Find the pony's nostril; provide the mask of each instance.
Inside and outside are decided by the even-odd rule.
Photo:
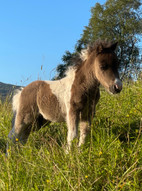
[[[122,86],[117,85],[119,84],[115,84],[109,87],[109,91],[114,94],[120,93],[122,89]]]
[[[115,79],[114,86],[114,87],[116,90],[120,90],[121,92],[122,88],[122,83],[120,79]]]
[[[116,84],[115,83],[114,88],[115,90],[119,89],[118,85]]]
[[[121,87],[120,87],[116,84],[115,83],[114,88],[115,92],[118,93],[121,91]]]

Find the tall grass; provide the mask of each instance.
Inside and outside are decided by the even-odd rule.
[[[92,191],[111,191],[115,190],[130,191],[138,191],[142,190],[142,139],[141,135],[142,129],[142,123],[141,119],[142,115],[142,81],[138,81],[132,84],[125,84],[120,95],[112,96],[104,91],[101,92],[101,98],[96,110],[96,115],[92,123],[90,136],[88,136],[85,144],[78,150],[77,145],[78,139],[74,140],[70,153],[66,155],[64,148],[66,141],[67,130],[65,124],[52,124],[36,132],[32,132],[26,145],[22,146],[18,144],[9,152],[9,157],[5,158],[5,152],[8,132],[10,131],[12,115],[10,102],[6,101],[4,104],[0,103],[0,190],[5,191],[35,191],[41,190],[50,191],[54,190],[61,191]]]

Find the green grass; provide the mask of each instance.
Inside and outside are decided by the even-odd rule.
[[[142,191],[142,128],[142,81],[139,81],[133,84],[124,85],[123,90],[120,95],[112,96],[102,90],[101,94],[101,98],[96,110],[96,116],[93,120],[90,136],[88,136],[85,144],[79,149],[77,147],[77,138],[73,143],[72,148],[69,154],[66,154],[64,149],[66,142],[67,129],[65,124],[52,124],[40,130],[39,132],[32,132],[26,145],[18,147],[17,144],[9,153],[9,157],[5,158],[5,152],[8,132],[11,130],[11,119],[12,117],[11,106],[7,101],[0,105],[0,191],[34,191],[38,190],[53,191],[55,190],[60,191],[117,191]]]

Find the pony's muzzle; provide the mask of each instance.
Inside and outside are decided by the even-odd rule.
[[[116,94],[121,92],[122,88],[122,83],[120,79],[115,79],[114,84],[112,86],[111,85],[109,89],[111,93]]]

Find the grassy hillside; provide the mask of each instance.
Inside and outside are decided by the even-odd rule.
[[[142,119],[142,81],[139,81],[134,84],[124,85],[123,90],[120,95],[112,96],[102,90],[101,94],[101,98],[96,110],[96,116],[93,120],[91,128],[91,133],[86,140],[86,144],[79,149],[77,147],[77,139],[73,142],[72,151],[68,154],[65,153],[64,149],[66,142],[66,136],[67,132],[65,124],[53,124],[42,129],[40,131],[31,133],[28,143],[24,146],[18,147],[18,142],[16,147],[9,151],[9,157],[5,158],[5,150],[8,132],[11,128],[11,120],[12,116],[10,104],[6,102],[0,105],[0,190],[5,191],[37,191],[35,190],[46,191],[96,191],[142,191],[142,185]]]
[[[10,85],[12,84],[7,84],[0,82],[0,98],[1,100],[5,100],[6,97],[10,95],[12,95],[12,93],[13,93],[15,89],[19,89],[20,87],[21,86]]]

